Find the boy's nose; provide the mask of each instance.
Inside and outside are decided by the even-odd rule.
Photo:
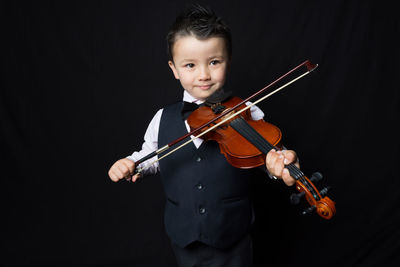
[[[210,73],[208,68],[206,67],[202,67],[201,69],[200,67],[199,79],[200,80],[209,80],[210,78]]]

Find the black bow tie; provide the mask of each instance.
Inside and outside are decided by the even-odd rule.
[[[193,103],[184,101],[183,103],[182,110],[182,115],[185,121],[188,118],[191,113],[199,107],[200,106],[195,103]]]

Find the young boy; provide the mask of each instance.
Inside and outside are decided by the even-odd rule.
[[[253,220],[253,212],[249,197],[249,180],[252,172],[230,166],[220,152],[217,143],[198,139],[162,160],[150,166],[151,159],[139,165],[145,169],[143,175],[160,171],[167,200],[165,211],[165,226],[178,262],[179,266],[202,266],[207,263],[207,266],[243,266],[248,267],[252,265],[252,245],[249,233]],[[200,104],[215,92],[222,90],[230,64],[232,55],[230,30],[225,23],[210,10],[196,5],[177,17],[167,36],[170,59],[168,63],[175,78],[179,80],[184,90],[182,101]],[[134,174],[136,161],[166,144],[187,133],[190,129],[182,114],[183,102],[179,102],[158,111],[150,123],[145,134],[142,150],[115,162],[109,171],[110,178],[116,182],[124,178],[131,178],[134,183],[140,176]],[[294,162],[298,165],[295,152],[290,150],[278,151],[272,150],[266,156],[266,168],[272,177],[282,179],[289,186],[295,183],[284,165]],[[251,113],[254,120],[262,119],[264,114],[258,107],[251,107]]]

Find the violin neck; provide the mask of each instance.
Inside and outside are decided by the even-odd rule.
[[[258,149],[266,155],[271,149],[280,150],[271,144],[260,134],[249,124],[248,124],[246,120],[241,117],[239,117],[234,120],[230,122],[230,126]],[[304,177],[304,173],[294,164],[292,163],[285,166],[289,171],[292,177],[297,180]]]
[[[239,117],[232,121],[231,120],[230,126],[251,143],[258,149],[263,153],[266,154],[272,149],[279,150],[279,149],[271,144],[260,134],[249,124],[241,117]],[[320,200],[320,196],[312,185],[308,178],[307,180],[305,174],[294,164],[292,163],[284,166],[289,170],[290,175],[296,180],[300,181],[307,189],[312,195],[315,200]]]

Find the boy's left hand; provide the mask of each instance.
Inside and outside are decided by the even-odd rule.
[[[300,168],[295,151],[291,150],[275,151],[277,150],[273,149],[266,155],[266,167],[270,174],[278,178],[283,180],[286,185],[290,186],[294,185],[296,180],[290,176],[288,169],[284,166],[293,163],[299,168]]]

